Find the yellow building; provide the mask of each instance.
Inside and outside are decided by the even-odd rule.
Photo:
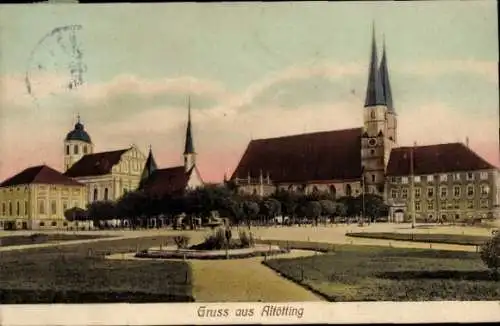
[[[85,186],[78,182],[45,165],[41,165],[28,168],[1,183],[0,186],[0,228],[9,229],[30,229],[63,228],[71,224],[65,220],[64,213],[68,209],[74,207],[85,208],[87,204]]]

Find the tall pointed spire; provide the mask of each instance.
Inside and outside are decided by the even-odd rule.
[[[142,173],[140,183],[140,188],[149,177],[157,170],[157,165],[154,158],[152,151],[151,145],[149,145],[149,153]]]
[[[378,67],[378,63],[377,50],[375,36],[375,26],[373,22],[372,29],[372,40],[371,59],[370,63],[368,80],[366,96],[365,103],[365,107],[373,106],[378,105],[385,105],[385,103],[382,85],[380,77],[380,73]]]
[[[186,133],[185,146],[184,155],[188,154],[192,154],[195,153],[194,150],[191,127],[191,104],[190,97],[188,97],[188,119]]]
[[[384,35],[383,48],[383,52],[380,67],[380,74],[385,101],[389,112],[394,113],[394,109],[393,105],[392,94],[389,75],[387,62],[386,49],[385,41],[385,37]]]

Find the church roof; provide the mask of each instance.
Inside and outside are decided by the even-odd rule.
[[[369,69],[368,81],[365,102],[365,107],[373,106],[378,105],[385,105],[386,103],[384,96],[384,94],[380,72],[378,68],[378,63],[377,50],[375,36],[375,29],[373,28],[372,42],[371,57]]]
[[[312,181],[341,180],[361,179],[361,140],[362,128],[349,129],[305,134],[266,139],[252,140],[249,144],[245,152],[231,178],[246,178],[249,174],[253,178],[259,177],[261,171],[266,176],[268,172],[272,181],[279,183],[298,183]]]
[[[157,171],[157,165],[154,158],[151,147],[149,151],[149,152],[141,177],[141,184],[151,176],[156,169]]]
[[[56,170],[48,166],[44,165],[30,167],[15,175],[7,179],[0,184],[0,187],[4,187],[20,185],[33,184],[63,185],[74,186],[81,186],[84,185],[62,174]]]
[[[424,146],[406,147],[401,147],[392,149],[387,169],[387,176],[401,176],[410,175],[411,150],[413,149],[414,171],[414,175],[422,175],[440,173],[459,172],[492,169],[497,168],[486,161],[465,145],[461,143],[449,143],[445,144],[440,144]]]
[[[184,166],[177,166],[179,167],[174,167],[162,169],[158,169],[153,172],[147,180],[142,184],[141,189],[142,190],[150,194],[159,195],[182,193],[186,188],[188,184],[189,179],[194,168],[186,172]]]
[[[65,139],[66,141],[71,140],[77,140],[85,142],[91,144],[91,139],[89,135],[84,129],[84,125],[80,122],[80,118],[78,116],[78,120],[74,127],[74,129],[67,134]]]
[[[69,177],[79,177],[92,176],[103,175],[111,173],[112,167],[117,164],[120,160],[123,154],[130,149],[123,149],[119,150],[90,154],[85,155],[65,172],[65,175]]]

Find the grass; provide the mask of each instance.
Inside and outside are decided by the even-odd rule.
[[[125,253],[156,246],[172,237],[156,236],[156,237],[110,240],[104,240],[96,242],[52,247],[0,252],[0,303],[80,303],[103,302],[181,302],[192,301],[191,288],[191,273],[188,264],[180,261],[155,261],[109,260],[104,258],[105,254]]]
[[[337,245],[333,248],[328,244],[316,244],[325,249],[329,246],[330,250],[327,254],[294,259],[272,259],[263,263],[285,277],[325,297],[330,301],[417,301],[440,300],[500,300],[500,283],[494,280],[480,259],[478,253],[457,251],[443,251],[423,249],[392,248],[372,246]],[[301,243],[295,242],[289,245],[293,248],[301,249]]]
[[[49,234],[37,233],[30,235],[20,235],[8,236],[0,237],[0,247],[4,247],[21,245],[25,245],[38,244],[59,241],[88,240],[89,239],[109,238],[113,236],[105,235],[76,234]]]
[[[406,241],[414,242],[435,243],[480,246],[491,237],[483,236],[451,234],[434,234],[412,233],[402,233],[380,232],[359,232],[357,233],[346,233],[347,236],[353,237],[377,239],[389,240]]]

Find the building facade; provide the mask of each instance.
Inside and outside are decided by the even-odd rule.
[[[85,208],[87,204],[87,197],[84,185],[65,176],[59,172],[47,166],[43,165],[28,168],[12,177],[6,180],[0,184],[0,228],[9,229],[35,229],[58,228],[68,227],[72,224],[65,219],[64,212],[72,207]]]
[[[292,190],[307,194],[315,191],[328,192],[337,197],[348,196],[358,196],[364,192],[381,196],[390,207],[390,220],[397,221],[410,220],[415,216],[417,220],[463,220],[477,218],[500,218],[499,169],[479,156],[464,143],[439,144],[427,146],[398,147],[398,127],[396,110],[393,101],[385,43],[380,64],[378,62],[376,41],[373,33],[366,95],[363,113],[363,125],[359,128],[320,132],[273,138],[252,140],[247,147],[231,178],[241,193],[267,196],[278,190]]]

